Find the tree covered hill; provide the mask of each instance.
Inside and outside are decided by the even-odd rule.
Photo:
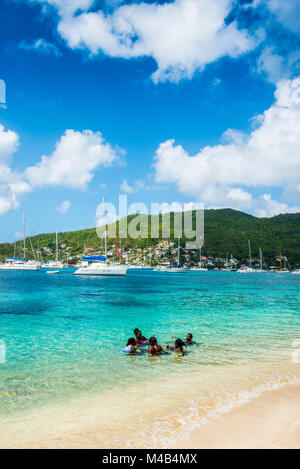
[[[300,266],[300,213],[292,214],[284,214],[268,218],[258,218],[242,212],[230,209],[211,209],[204,212],[205,221],[204,230],[205,236],[203,248],[203,253],[208,256],[217,257],[225,257],[227,252],[242,262],[246,261],[248,257],[248,239],[251,240],[252,251],[253,257],[258,257],[259,248],[262,249],[264,257],[268,264],[276,262],[276,258],[281,254],[288,257],[290,264],[294,266]],[[82,254],[84,246],[97,250],[103,248],[103,240],[97,236],[96,228],[77,231],[59,233],[59,245],[64,248],[69,247],[69,255]],[[122,239],[122,248],[142,248],[154,246],[162,239],[160,229],[160,237],[152,239],[150,235],[150,215],[149,217],[148,238],[131,239],[131,238]],[[55,253],[55,233],[39,234],[31,238],[33,248],[48,247]],[[13,255],[14,249],[13,244],[3,243],[0,247],[0,256]],[[171,239],[173,239],[174,221],[174,214],[171,214]],[[17,241],[17,254],[21,255],[22,241]],[[130,215],[127,220],[129,224],[137,215]],[[27,241],[28,257],[30,257],[30,242]],[[118,234],[119,222],[116,222],[116,229]],[[162,221],[160,214],[159,225],[161,229]],[[111,239],[107,244],[113,244],[115,240]],[[185,241],[183,236],[182,245]]]

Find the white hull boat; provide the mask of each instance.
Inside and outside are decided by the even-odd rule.
[[[93,262],[85,266],[80,267],[79,269],[74,272],[74,275],[97,276],[126,276],[127,272],[127,267],[122,265],[115,265],[101,264],[97,262]]]
[[[63,263],[56,261],[50,261],[47,263],[45,263],[41,265],[42,268],[51,269],[61,269],[65,268],[65,265]]]
[[[29,261],[15,261],[11,262],[7,262],[2,264],[0,264],[0,270],[4,270],[33,271],[37,271],[40,269],[40,265],[37,263]]]
[[[245,267],[247,268],[242,268],[237,271],[237,272],[242,273],[255,273],[259,272],[258,270],[254,269],[251,267]]]
[[[164,267],[162,268],[154,269],[155,271],[171,273],[185,273],[189,271],[189,269],[181,267]]]

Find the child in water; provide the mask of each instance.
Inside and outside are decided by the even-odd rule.
[[[135,348],[136,342],[135,338],[129,338],[126,346],[122,351],[122,353],[130,355],[133,355],[137,353],[136,346]]]
[[[143,336],[141,330],[140,331],[137,327],[135,330],[134,328],[134,334],[136,338],[136,345],[139,346],[144,343],[148,343],[148,339],[145,339],[147,338]]]
[[[192,340],[193,338],[193,334],[189,333],[186,336],[185,341],[184,339],[184,344],[187,345],[192,345],[196,343]],[[177,339],[177,337],[176,336],[172,336],[172,338]]]
[[[190,333],[188,333],[185,340],[186,345],[192,345],[196,343],[191,339],[193,339],[193,335]]]
[[[184,352],[183,347],[187,345],[180,339],[178,337],[175,341],[174,346],[170,346],[168,345],[166,346],[167,350],[174,351],[181,354],[182,355],[184,355]]]
[[[148,351],[149,355],[155,356],[153,355],[159,355],[164,352],[163,348],[159,345],[157,343],[157,339],[154,337],[150,337],[149,342],[149,346]]]

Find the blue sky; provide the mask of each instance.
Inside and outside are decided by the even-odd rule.
[[[202,202],[207,207],[231,207],[261,216],[299,211],[300,129],[300,81],[300,28],[294,17],[300,13],[299,1],[274,0],[235,1],[229,0],[177,0],[166,2],[67,0],[4,0],[0,6],[0,77],[7,84],[6,106],[0,107],[0,193],[1,241],[11,241],[21,230],[21,213],[26,211],[30,233],[71,230],[95,225],[96,208],[103,194],[109,201],[117,203],[119,193],[128,192],[128,202]]]

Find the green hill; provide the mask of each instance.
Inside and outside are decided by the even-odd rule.
[[[264,257],[268,264],[274,264],[280,253],[288,257],[289,263],[293,266],[300,266],[300,213],[279,215],[269,218],[257,218],[251,215],[230,209],[218,209],[216,210],[205,210],[205,237],[203,251],[204,255],[215,257],[225,257],[227,251],[242,262],[246,261],[248,257],[248,249],[247,240],[251,240],[253,258],[257,256],[260,247],[263,251]],[[76,231],[59,233],[59,242],[60,246],[70,247],[69,254],[74,255],[82,253],[84,244],[97,251],[103,246],[103,240],[98,238],[95,228]],[[162,239],[161,234],[159,238],[138,239],[122,238],[122,249],[154,246]],[[31,238],[33,248],[48,247],[55,252],[55,233],[49,233],[35,236]],[[3,243],[0,247],[0,256],[13,255],[13,244]],[[174,214],[171,214],[171,238],[173,240]],[[21,254],[22,241],[17,241],[17,255]],[[27,241],[28,257],[30,257],[30,243]],[[128,217],[128,223],[136,217],[132,215]],[[159,224],[161,229],[162,220],[160,215]],[[118,233],[119,222],[116,222],[116,228]],[[113,244],[114,240],[108,240],[108,244]],[[149,236],[150,234],[150,215],[149,217]],[[182,244],[186,241],[183,237]]]

